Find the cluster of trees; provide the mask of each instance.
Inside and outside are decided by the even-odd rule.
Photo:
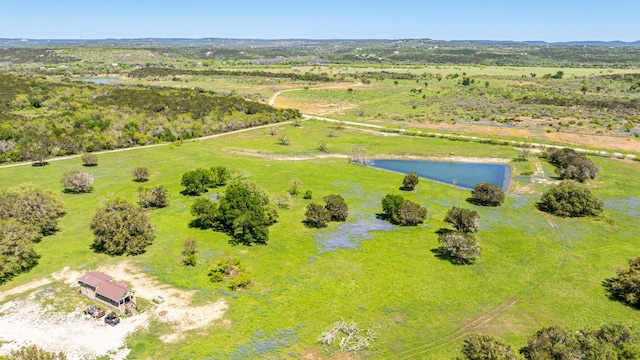
[[[41,78],[0,73],[0,132],[0,162],[32,160],[42,164],[47,157],[180,140],[299,118],[299,110],[280,109],[234,96],[224,96],[201,90],[151,87],[122,87],[116,86],[102,87],[80,82],[54,82]]]
[[[181,183],[185,188],[183,194],[195,196],[201,195],[203,193],[208,191],[208,189],[220,187],[226,185],[228,180],[231,178],[232,173],[230,169],[222,166],[214,167],[208,169],[200,168],[184,173],[182,177]]]
[[[94,241],[93,246],[96,251],[103,252],[110,255],[137,255],[145,252],[147,246],[151,245],[155,236],[149,220],[148,214],[140,207],[119,197],[112,196],[103,200],[92,219],[90,226],[94,234]]]
[[[252,182],[239,180],[235,180],[228,185],[226,190],[217,203],[207,198],[197,198],[191,206],[191,214],[196,217],[191,225],[203,229],[212,229],[224,232],[231,236],[230,243],[247,245],[258,244],[266,244],[268,240],[269,227],[277,222],[278,217],[276,206],[270,202],[268,194]]]
[[[514,360],[523,358],[527,360],[556,359],[637,359],[640,355],[640,334],[636,328],[628,325],[608,324],[598,328],[588,328],[577,331],[554,326],[541,329],[528,339],[527,345],[517,352],[510,346],[499,339],[487,334],[472,334],[465,339],[462,348],[462,359],[469,360]]]
[[[382,200],[382,208],[383,210],[382,217],[394,224],[404,226],[415,226],[424,222],[427,215],[427,209],[414,202],[399,195],[387,194]]]
[[[256,70],[251,71],[231,70],[196,70],[165,68],[141,68],[129,72],[128,76],[137,78],[160,77],[172,77],[184,75],[191,76],[212,76],[216,77],[223,76],[246,76],[255,77],[278,78],[283,78],[301,81],[330,82],[338,79],[330,77],[327,73],[317,74],[308,72],[303,74],[288,72],[272,72]]]
[[[603,202],[599,199],[595,197],[587,187],[570,180],[563,180],[560,184],[552,188],[543,194],[540,200],[537,204],[539,210],[563,217],[573,217],[596,216],[602,212],[603,208]]]
[[[0,283],[4,283],[15,275],[27,271],[37,264],[39,256],[34,249],[34,243],[39,242],[43,236],[49,235],[56,231],[58,220],[65,212],[65,207],[60,197],[48,191],[33,185],[24,184],[0,193]]]
[[[472,210],[457,207],[453,207],[446,214],[444,221],[452,225],[455,230],[445,229],[440,229],[439,232],[438,242],[443,245],[437,250],[440,255],[457,264],[470,264],[479,258],[481,250],[473,234],[479,231],[479,222],[480,218],[477,212]]]
[[[311,203],[307,206],[305,214],[306,218],[304,222],[307,226],[317,228],[326,227],[328,222],[332,221],[339,222],[347,221],[348,213],[348,206],[342,196],[331,194],[323,198],[325,205],[323,206],[319,204]]]
[[[593,179],[597,176],[600,169],[596,164],[585,156],[576,152],[575,150],[568,148],[559,149],[547,148],[544,153],[544,156],[549,162],[557,167],[555,172],[560,179],[571,179],[583,182],[589,179]]]

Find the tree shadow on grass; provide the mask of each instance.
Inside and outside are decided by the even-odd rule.
[[[459,258],[451,255],[449,251],[447,251],[444,246],[436,248],[430,250],[435,256],[437,258],[446,261],[448,261],[454,265],[469,265],[473,263]],[[439,236],[453,232],[455,231],[447,228],[441,228],[434,232]]]

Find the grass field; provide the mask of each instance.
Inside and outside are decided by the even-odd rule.
[[[27,166],[0,169],[0,190],[28,181],[61,194],[68,212],[60,221],[60,231],[35,246],[42,257],[37,267],[0,287],[1,291],[41,278],[68,266],[76,270],[92,270],[98,265],[128,260],[159,281],[181,289],[197,291],[196,304],[204,304],[222,297],[230,304],[223,323],[216,323],[204,331],[190,331],[185,342],[163,344],[157,336],[168,328],[153,322],[148,330],[136,333],[128,340],[132,358],[332,358],[315,340],[338,319],[357,322],[361,328],[374,328],[379,336],[371,350],[360,355],[372,358],[451,358],[467,332],[486,332],[502,337],[515,347],[523,347],[525,339],[542,326],[599,326],[608,322],[629,322],[638,317],[637,311],[608,299],[601,283],[640,251],[635,230],[640,216],[640,188],[633,185],[640,174],[640,163],[602,158],[593,159],[602,169],[600,178],[588,184],[594,193],[605,201],[605,212],[601,219],[564,219],[547,216],[535,209],[536,199],[550,185],[534,183],[529,175],[531,165],[513,161],[514,181],[503,207],[483,208],[465,202],[470,192],[422,179],[415,193],[399,192],[402,175],[350,164],[344,159],[277,160],[286,157],[311,157],[322,154],[316,149],[319,141],[327,141],[330,153],[349,154],[355,145],[363,147],[370,156],[447,156],[451,151],[460,156],[516,158],[518,152],[511,147],[427,138],[385,136],[348,128],[338,130],[325,122],[307,121],[300,126],[279,125],[276,132],[288,134],[292,145],[283,147],[269,130],[261,129],[199,142],[100,154],[98,167],[86,168],[96,177],[95,190],[88,195],[63,194],[60,182],[63,173],[82,168],[80,158],[53,162],[42,168]],[[302,182],[302,191],[313,190],[314,202],[329,194],[342,194],[350,208],[348,222],[319,230],[306,228],[302,223],[307,200],[294,196],[292,209],[279,210],[280,221],[271,228],[268,246],[230,246],[225,234],[189,228],[189,207],[195,198],[181,195],[180,177],[186,170],[219,165],[234,167],[272,194],[285,192],[294,177]],[[157,238],[145,254],[134,257],[111,257],[91,251],[93,237],[88,225],[100,200],[112,192],[134,202],[139,184],[132,181],[131,169],[141,166],[150,168],[150,181],[142,186],[165,185],[171,194],[169,207],[150,212]],[[438,247],[436,231],[445,226],[443,216],[452,205],[473,208],[482,216],[479,234],[482,257],[472,266],[457,266],[436,257],[432,250]],[[376,218],[383,195],[399,193],[429,208],[427,221],[416,228],[390,227]],[[207,265],[223,254],[233,254],[244,260],[254,282],[249,289],[232,292],[207,280]],[[191,269],[181,264],[182,243],[187,238],[198,239],[198,265]],[[553,168],[542,160],[548,181]]]

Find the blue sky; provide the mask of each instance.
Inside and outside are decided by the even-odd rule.
[[[427,38],[443,40],[543,40],[552,42],[578,40],[631,41],[640,40],[640,0],[567,0],[511,0],[439,0],[370,0],[366,1],[332,0],[301,1],[291,0],[256,1],[252,0],[186,0],[182,1],[116,0],[104,1],[82,0],[0,0],[0,38],[67,39],[138,38],[146,37],[169,38],[202,38],[207,37],[275,39],[296,38],[319,39],[374,39]]]

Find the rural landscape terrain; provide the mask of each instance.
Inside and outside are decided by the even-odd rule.
[[[238,40],[210,39],[62,40],[0,40],[0,359],[107,359],[640,359],[640,246],[637,233],[640,211],[640,44],[617,42],[570,43],[408,40]],[[464,188],[457,177],[437,182],[417,170],[387,171],[376,167],[376,159],[507,165],[503,188],[485,182]],[[116,314],[118,321],[113,327],[87,309],[110,307],[85,295],[81,276],[95,272],[106,274],[136,293],[134,306]]]

